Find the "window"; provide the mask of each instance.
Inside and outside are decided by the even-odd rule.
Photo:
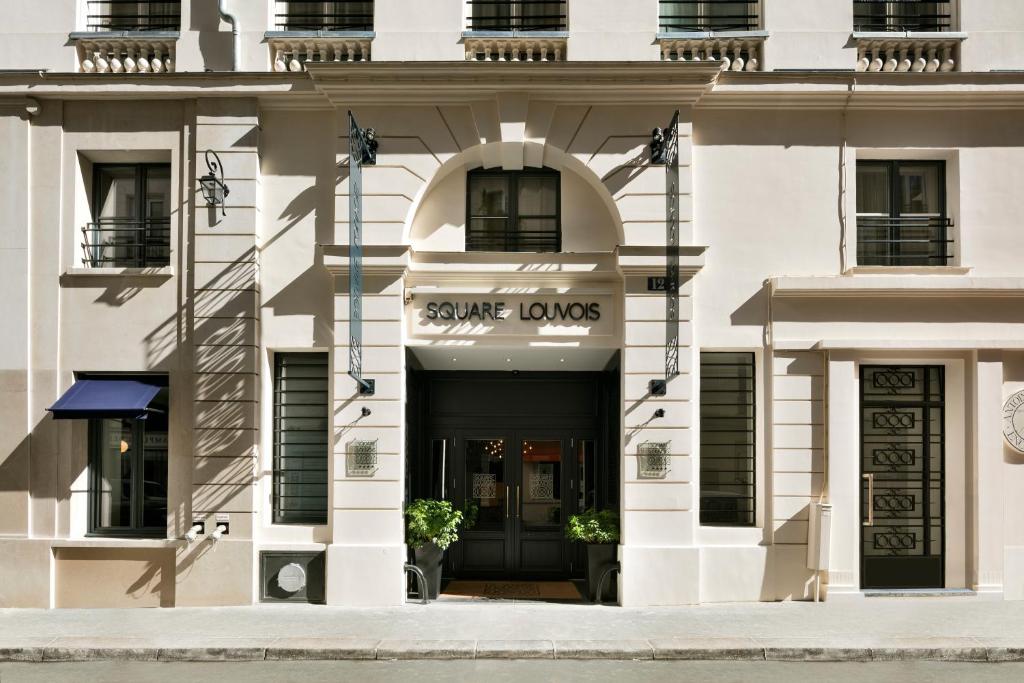
[[[566,2],[549,2],[541,0],[467,0],[472,13],[468,20],[470,29],[476,31],[564,31],[567,27]]]
[[[87,0],[87,31],[180,31],[180,0],[155,1],[151,0]]]
[[[93,202],[93,221],[83,229],[84,262],[91,267],[154,267],[170,265],[170,164],[142,164],[137,165],[96,165],[94,169]]]
[[[951,223],[946,214],[945,185],[945,164],[941,161],[858,161],[857,168],[857,265],[906,266],[946,265],[951,257],[948,234]]]
[[[168,430],[168,390],[165,386],[150,404],[150,412],[146,419],[93,419],[89,421],[90,441],[90,515],[89,534],[101,535],[165,537],[167,532]]]
[[[561,250],[560,220],[560,174],[555,171],[540,169],[519,172],[471,170],[468,177],[468,226],[466,234],[466,251],[557,252]]]
[[[755,362],[753,353],[702,352],[700,359],[700,523],[704,525],[735,526],[755,526],[755,520]]]
[[[757,30],[759,26],[758,2],[719,0],[660,0],[660,8],[659,30],[664,33],[698,31]]]
[[[274,524],[326,524],[328,500],[328,454],[330,450],[328,392],[328,358],[326,353],[280,353],[275,355],[274,396],[274,421],[273,510]]]
[[[913,0],[853,0],[854,10],[854,30],[860,32],[905,31],[916,31],[927,32],[950,31],[952,23],[952,2],[944,2]]]
[[[372,1],[299,2],[298,2],[278,0],[277,4],[276,23],[278,29],[284,31],[357,31],[368,32],[373,30],[374,6]]]

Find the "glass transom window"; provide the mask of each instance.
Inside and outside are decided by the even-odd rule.
[[[523,171],[471,171],[468,176],[468,217],[466,235],[466,251],[557,252],[561,250],[560,215],[560,173],[550,170],[539,169]]]

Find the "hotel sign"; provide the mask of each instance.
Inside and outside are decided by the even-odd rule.
[[[566,295],[546,297],[534,295],[507,294],[475,296],[454,295],[430,297],[416,294],[411,304],[412,334],[430,336],[474,336],[489,335],[594,337],[612,335],[615,316],[611,295]]]

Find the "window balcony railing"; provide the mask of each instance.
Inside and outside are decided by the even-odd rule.
[[[275,17],[276,31],[294,32],[298,31],[307,32],[325,31],[336,32],[342,31],[367,32],[373,31],[374,17],[374,3],[370,1],[342,1],[338,2],[278,2]]]
[[[129,32],[180,31],[180,0],[88,0],[86,11],[86,30],[92,32]]]
[[[951,30],[953,22],[952,3],[920,0],[853,0],[854,10],[854,32],[943,32]]]
[[[494,230],[475,228],[466,228],[466,251],[507,252],[533,252],[556,253],[561,250],[560,237],[557,231],[549,230],[524,230],[514,231]]]
[[[857,265],[862,266],[947,266],[953,257],[952,250],[953,240],[949,237],[952,220],[942,217],[911,217],[857,216]]]
[[[86,266],[94,268],[107,267],[142,268],[168,266],[170,257],[170,221],[169,217],[145,219],[111,217],[101,219],[82,228],[83,236],[83,261]]]
[[[563,31],[567,30],[567,14],[565,1],[557,2],[542,0],[466,0],[470,15],[466,20],[469,31],[483,31],[488,32],[503,31],[526,32]]]
[[[724,0],[659,0],[659,33],[742,31],[756,31],[760,28],[759,1]]]

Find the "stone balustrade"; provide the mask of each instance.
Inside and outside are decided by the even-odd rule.
[[[307,62],[363,62],[371,60],[371,38],[321,37],[314,38],[297,37],[293,38],[268,38],[271,51],[272,66],[275,72],[299,72],[304,70]]]
[[[722,63],[725,69],[733,71],[757,71],[761,69],[761,56],[764,38],[759,37],[687,38],[663,38],[659,40],[662,61],[697,62],[701,61]]]
[[[950,72],[958,69],[959,40],[946,38],[925,38],[904,36],[894,37],[855,37],[857,41],[858,59],[856,67],[857,72]]]
[[[562,37],[502,37],[500,38],[468,38],[464,39],[466,61],[489,61],[534,62],[565,61],[567,40]]]
[[[175,71],[175,53],[176,39],[162,39],[138,37],[110,37],[101,39],[85,39],[77,41],[79,55],[78,70],[83,73],[142,74],[170,73]]]

